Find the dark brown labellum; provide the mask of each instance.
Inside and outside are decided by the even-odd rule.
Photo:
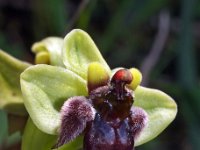
[[[85,130],[84,135],[84,150],[133,150],[134,146],[134,142],[143,128],[147,122],[147,115],[143,109],[132,106],[134,100],[132,91],[125,86],[131,82],[133,78],[130,72],[125,69],[121,69],[115,73],[111,80],[111,82],[104,86],[99,87],[90,92],[90,94],[87,98],[83,97],[77,97],[71,98],[65,102],[61,111],[62,116],[62,120],[60,134],[56,148],[72,140],[80,134]]]

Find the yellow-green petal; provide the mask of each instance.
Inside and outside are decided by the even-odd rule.
[[[58,129],[60,125],[60,116],[59,111],[65,100],[66,100],[70,97],[80,95],[87,95],[86,81],[71,71],[60,67],[45,65],[36,65],[31,67],[30,67],[21,74],[21,87],[24,98],[24,103],[27,110],[31,118],[36,126],[41,130],[46,133],[51,134],[58,134]]]
[[[23,99],[20,86],[20,75],[26,68],[30,66],[31,65],[27,63],[19,60],[9,55],[1,50],[0,51],[0,107],[10,113],[14,114],[23,115],[27,115],[27,113],[23,103]]]
[[[63,61],[66,67],[67,68],[72,71],[80,75],[82,78],[87,79],[87,73],[88,65],[93,62],[97,62],[101,64],[105,67],[108,72],[110,72],[110,68],[109,67],[102,56],[95,44],[91,38],[87,33],[82,30],[78,29],[75,29],[68,33],[64,39],[63,52]]]

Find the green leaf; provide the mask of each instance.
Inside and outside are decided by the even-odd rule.
[[[57,136],[55,135],[50,135],[43,132],[36,127],[30,117],[25,128],[23,137],[22,142],[22,150],[49,150],[55,145],[57,140]],[[82,143],[83,139],[81,135],[74,140],[57,149],[58,150],[78,150],[82,147]]]
[[[74,29],[76,30],[72,30],[69,34],[68,33],[64,39],[63,52],[63,61],[66,67],[67,68],[72,71],[78,74],[85,79],[87,79],[87,73],[88,65],[93,62],[98,62],[102,64],[106,69],[109,73],[110,71],[109,67],[103,58],[101,54],[93,41],[89,35],[85,32],[79,29]]]
[[[5,140],[8,136],[8,122],[7,115],[4,111],[0,110],[0,124],[1,122],[0,129],[0,149],[1,147],[5,141]]]
[[[30,118],[29,119],[27,122],[22,139],[22,150],[49,150],[53,147],[56,142],[57,136],[53,135],[50,135],[43,132],[38,129],[34,124]]]
[[[80,95],[87,95],[86,81],[82,79],[82,78],[71,71],[60,67],[51,66],[47,65],[36,65],[31,67],[30,67],[21,74],[21,87],[24,98],[24,103],[27,110],[31,118],[37,127],[44,132],[50,134],[57,134],[60,123],[60,116],[59,111],[65,100],[66,100],[70,97]]]
[[[37,60],[37,56],[41,56],[39,55],[44,52],[48,52],[49,53],[50,61],[50,65],[59,66],[65,67],[64,66],[63,62],[61,58],[62,58],[61,56],[63,44],[63,39],[58,37],[49,37],[47,38],[46,38],[41,41],[34,43],[32,47],[32,51],[36,54],[36,63],[37,65]],[[38,59],[42,59],[42,57],[40,58],[38,58]],[[42,60],[40,60],[41,63]],[[46,58],[43,58],[43,60],[44,59]],[[48,57],[47,55],[46,57]]]
[[[1,50],[0,51],[0,95],[0,108],[4,109],[10,113],[22,115],[27,115],[27,113],[23,104],[23,100],[22,95],[20,88],[20,75],[26,68],[30,66],[31,65],[21,61],[20,61],[7,54]]]
[[[135,144],[137,146],[149,141],[154,138],[164,130],[174,119],[177,113],[177,106],[173,99],[171,97],[164,93],[158,90],[154,89],[147,88],[139,86],[136,90],[135,93],[135,100],[134,105],[142,108],[148,113],[148,117],[149,121],[146,127],[142,132],[140,136],[136,139]]]

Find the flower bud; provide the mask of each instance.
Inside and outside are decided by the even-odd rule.
[[[49,52],[45,51],[40,51],[42,52],[37,53],[35,59],[35,64],[50,64],[50,57]]]

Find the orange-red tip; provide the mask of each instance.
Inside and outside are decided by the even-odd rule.
[[[111,82],[116,83],[120,82],[124,82],[126,84],[130,84],[132,82],[133,78],[132,74],[131,73],[128,69],[121,69],[117,71],[113,76]]]

